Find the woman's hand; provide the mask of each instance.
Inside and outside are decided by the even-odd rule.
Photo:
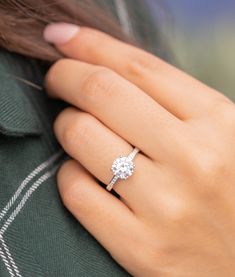
[[[64,164],[58,173],[58,185],[64,204],[85,227],[110,253],[115,260],[134,276],[199,277],[235,277],[235,110],[235,105],[224,96],[149,53],[124,43],[96,30],[85,27],[79,29],[73,26],[60,24],[49,26],[45,32],[45,38],[49,41],[55,43],[56,47],[70,59],[62,59],[52,66],[47,75],[46,83],[50,96],[62,99],[74,106],[61,112],[55,123],[55,133],[62,146],[73,159]],[[97,179],[107,185],[112,177],[110,168],[114,159],[121,155],[129,155],[134,145],[142,151],[135,158],[136,167],[133,176],[125,180],[119,180],[114,186],[114,190],[122,197],[118,199],[99,185]],[[54,34],[58,31],[60,36]]]

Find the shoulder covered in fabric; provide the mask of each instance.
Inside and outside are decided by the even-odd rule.
[[[32,79],[32,65],[27,60],[27,59],[19,55],[10,53],[1,49],[0,54],[0,134],[13,136],[36,135],[41,134],[42,127],[34,106],[30,100],[29,93],[40,93],[34,91],[35,87],[27,85],[27,83],[31,83],[30,79]]]

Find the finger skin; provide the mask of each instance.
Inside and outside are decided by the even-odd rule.
[[[167,63],[150,53],[136,47],[123,42],[113,37],[98,30],[82,26],[76,36],[67,43],[60,45],[55,45],[65,56],[92,64],[104,66],[113,70],[118,73],[126,79],[138,86],[152,97],[169,111],[178,117],[185,120],[195,117],[199,117],[209,112],[221,100],[229,101],[225,96],[195,79],[173,66]]]
[[[54,125],[54,128],[57,139],[68,154],[79,162],[91,173],[107,186],[113,176],[111,169],[112,164],[115,159],[121,155],[126,156],[133,150],[133,147],[106,127],[95,118],[88,114],[77,110],[74,108],[68,108],[59,115]],[[113,188],[122,198],[126,200],[128,207],[135,211],[140,210],[139,204],[148,193],[151,188],[153,190],[157,188],[154,183],[148,185],[148,191],[143,185],[146,172],[150,174],[156,171],[156,166],[149,158],[145,157],[142,153],[138,153],[134,160],[135,170],[132,176],[125,180],[118,180],[115,184]]]
[[[50,95],[64,100],[81,109],[95,116],[109,128],[131,144],[136,146],[151,158],[162,159],[171,158],[178,149],[180,144],[182,149],[184,144],[183,140],[186,129],[185,123],[181,121],[166,110],[137,87],[114,72],[108,69],[91,65],[78,61],[64,59],[54,64],[47,74],[46,83]]]
[[[192,109],[194,118],[190,119],[187,115],[183,120],[187,120],[188,133],[186,141],[183,133],[176,132],[177,137],[184,147],[177,143],[169,133],[161,132],[161,128],[155,129],[155,133],[163,135],[163,143],[155,137],[155,145],[151,145],[155,150],[160,145],[165,151],[164,146],[168,145],[171,153],[179,146],[185,151],[179,151],[167,164],[154,162],[156,171],[160,168],[161,175],[151,175],[147,170],[149,166],[141,168],[146,177],[141,179],[141,171],[137,170],[132,179],[135,185],[140,179],[145,192],[147,192],[138,203],[140,207],[147,206],[145,213],[134,212],[128,209],[128,201],[121,202],[132,215],[138,217],[137,223],[130,218],[119,216],[119,208],[113,209],[111,201],[106,207],[107,201],[95,188],[100,188],[95,180],[89,173],[84,176],[91,176],[89,180],[80,174],[80,169],[71,167],[63,172],[63,167],[59,182],[61,187],[60,191],[64,202],[75,216],[85,225],[108,250],[114,258],[134,276],[174,276],[187,277],[191,276],[210,277],[224,277],[235,276],[234,259],[235,255],[234,234],[235,223],[234,218],[234,146],[234,123],[235,116],[234,105],[231,111],[222,99],[220,105],[213,105],[208,95],[202,98],[206,105],[197,101],[204,92],[207,94],[207,89],[199,86],[193,92],[199,91],[199,98],[193,96],[189,104],[190,106],[195,99]],[[107,87],[107,83],[103,81],[96,83],[97,87]],[[114,241],[117,233],[122,236],[121,240]],[[98,214],[98,232],[95,228],[97,212]],[[175,124],[163,126],[163,132]],[[156,189],[149,189],[149,184],[155,184]],[[106,95],[112,95],[113,90],[108,89]],[[110,229],[111,236],[106,242],[107,234]],[[188,83],[181,80],[185,87],[189,88]],[[121,121],[126,123],[129,119],[124,117]],[[136,73],[141,78],[144,74],[139,74],[141,70]],[[113,82],[109,82],[108,88],[112,87]],[[186,102],[183,94],[180,99]],[[79,95],[79,101],[85,95]],[[93,98],[95,105],[98,98]],[[97,141],[97,136],[90,137]],[[93,105],[94,108],[104,107]],[[145,133],[147,143],[149,138]],[[143,228],[144,223],[149,228]],[[69,93],[65,89],[64,94]],[[165,82],[168,78],[166,73]],[[77,139],[75,134],[73,140]],[[112,111],[116,112],[113,106]],[[102,192],[107,193],[103,188]],[[73,148],[77,148],[75,143]],[[167,74],[170,70],[166,69]],[[169,152],[165,153],[167,157]],[[147,193],[150,197],[146,197]]]
[[[121,265],[125,265],[128,264],[127,270],[131,268],[132,261],[128,263],[130,255],[135,261],[135,256],[137,256],[139,251],[136,251],[139,246],[139,241],[143,241],[143,229],[140,222],[126,206],[126,205],[119,200],[110,193],[104,190],[86,170],[77,162],[73,160],[71,160],[64,163],[58,173],[58,188],[64,204],[83,226],[92,234]]]

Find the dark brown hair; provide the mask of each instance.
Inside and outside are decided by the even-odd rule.
[[[100,0],[98,1],[90,0],[8,0],[0,0],[0,47],[4,48],[10,51],[34,58],[53,62],[62,56],[54,48],[43,41],[42,36],[43,29],[48,23],[55,22],[65,22],[74,23],[83,26],[83,25],[96,28],[112,35],[113,36],[129,43],[137,45],[141,47],[140,41],[129,36],[124,32],[117,17],[115,17],[111,10],[116,8],[111,6],[112,1],[108,0],[109,1]],[[142,4],[136,0],[129,0],[128,3],[132,3],[132,13],[134,8],[139,5],[139,10],[143,11],[145,7],[142,0]],[[143,25],[141,27],[144,33],[145,29],[145,23],[138,13],[138,23]],[[147,37],[143,33],[140,35]],[[146,47],[146,40],[145,42],[145,49]]]

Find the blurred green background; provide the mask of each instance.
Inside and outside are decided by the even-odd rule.
[[[235,10],[235,0],[199,0],[195,1],[187,0],[170,0],[160,1],[159,7],[159,0],[148,0],[157,23],[161,25],[162,31],[167,42],[169,43],[176,60],[176,64],[189,73],[204,82],[210,86],[215,88],[228,96],[235,101]]]

